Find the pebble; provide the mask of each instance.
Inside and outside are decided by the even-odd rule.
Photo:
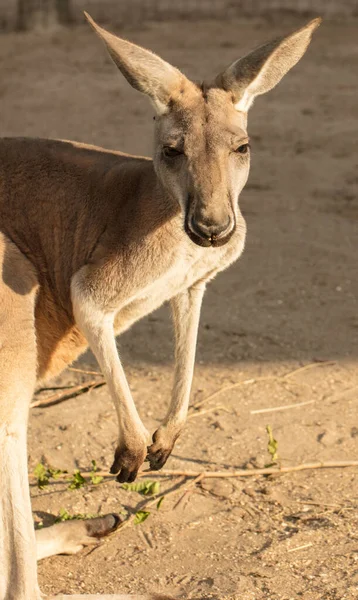
[[[222,479],[208,479],[201,482],[201,487],[205,490],[216,496],[228,498],[232,494],[233,490],[233,485],[229,481]]]

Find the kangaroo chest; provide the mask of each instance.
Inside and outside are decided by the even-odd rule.
[[[200,280],[209,281],[219,272],[225,269],[241,254],[244,244],[244,237],[238,236],[227,246],[220,248],[202,248],[193,246],[192,242],[188,239],[188,244],[185,252],[180,252],[164,271],[155,274],[152,280],[146,281],[144,286],[138,288],[128,300],[118,308],[115,320],[115,329],[118,334],[126,329],[135,322],[158,308],[164,303],[193,285]]]

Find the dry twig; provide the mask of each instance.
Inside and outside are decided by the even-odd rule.
[[[349,461],[333,461],[321,462],[303,463],[298,465],[278,468],[276,467],[272,467],[252,469],[246,470],[244,469],[232,471],[190,471],[168,470],[164,469],[160,471],[144,471],[140,473],[140,476],[176,476],[197,477],[202,474],[202,479],[209,478],[230,478],[249,477],[261,475],[268,475],[281,474],[306,470],[310,470],[335,468],[358,467],[358,460],[353,460]]]
[[[222,393],[229,391],[242,386],[252,384],[261,381],[273,380],[282,379],[277,376],[264,376],[266,377],[261,377],[242,380],[233,384],[228,385],[221,388],[212,394],[195,404],[193,408],[197,409],[198,408],[207,402],[213,399]]]
[[[89,370],[85,370],[78,368],[72,367],[68,367],[68,370],[84,374],[94,375],[101,376],[102,378],[102,373],[95,371]]]
[[[298,368],[284,375],[284,378],[287,379],[293,376],[310,369],[322,366],[334,366],[336,363],[336,361],[322,361],[318,362],[313,362]]]
[[[199,483],[203,479],[203,475],[201,474],[190,482],[186,487],[185,491],[176,503],[173,508],[174,511],[180,504],[181,504],[183,500],[195,485]]]
[[[309,543],[296,547],[288,549],[287,552],[289,553],[294,552],[314,546],[312,542],[309,542]]]
[[[274,381],[284,383],[290,382],[290,378],[297,374],[315,367],[326,366],[330,366],[336,364],[335,361],[326,361],[322,362],[318,362],[310,363],[302,367],[300,367],[281,376],[265,376],[247,379],[226,386],[222,388],[195,404],[192,408],[196,409],[205,403],[212,400],[222,393],[235,389],[244,385],[254,384],[266,381]],[[260,412],[268,412],[271,410],[285,410],[286,407],[277,407],[277,409],[261,409]],[[294,382],[296,385],[307,386],[307,384],[303,382]],[[292,408],[300,404],[294,405],[288,405],[287,408]],[[307,402],[307,404],[316,402],[313,400]],[[260,414],[257,412],[252,411],[251,414]]]
[[[99,380],[94,380],[88,381],[80,385],[74,386],[64,393],[63,392],[54,394],[45,398],[33,401],[30,405],[30,408],[41,407],[49,407],[70,399],[75,397],[83,393],[89,392],[93,389],[100,387],[106,384],[105,380],[103,378]]]
[[[311,400],[303,402],[286,405],[283,405],[275,407],[271,407],[260,409],[250,411],[251,415],[268,413],[271,412],[276,412],[290,409],[304,406],[312,404],[316,402],[316,400]]]
[[[352,460],[348,461],[338,461],[318,462],[304,463],[293,466],[281,467],[274,467],[247,469],[243,469],[231,471],[187,471],[163,469],[160,471],[154,471],[148,470],[139,472],[137,477],[173,477],[196,478],[204,479],[209,478],[229,478],[252,477],[263,475],[278,475],[286,473],[295,472],[306,470],[311,470],[337,468],[358,467],[358,460]],[[111,475],[106,471],[101,471],[97,470],[94,475],[104,477],[107,481],[115,478],[115,475]],[[65,476],[56,478],[56,482],[65,482],[72,478],[71,473]],[[90,479],[94,472],[80,472],[85,479]],[[33,475],[29,475],[31,481],[37,478]]]

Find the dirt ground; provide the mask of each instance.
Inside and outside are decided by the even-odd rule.
[[[305,58],[273,92],[257,101],[249,116],[253,158],[250,179],[240,201],[248,226],[247,246],[242,259],[210,284],[203,307],[192,398],[193,406],[219,390],[237,382],[247,382],[225,391],[195,409],[165,468],[186,471],[253,469],[268,463],[266,424],[272,425],[282,466],[315,461],[358,460],[358,310],[357,299],[358,167],[357,158],[358,112],[357,95],[358,21],[322,24]],[[193,487],[182,477],[161,478],[161,492],[176,489],[146,521],[117,533],[94,550],[44,560],[39,564],[40,584],[45,593],[162,591],[182,599],[279,600],[337,600],[358,598],[358,468],[340,468],[294,472],[274,477],[250,476],[246,478],[207,480]],[[69,138],[142,154],[151,152],[152,111],[145,98],[134,92],[115,71],[91,30],[80,28],[72,31],[0,36],[0,134]],[[90,471],[92,458],[103,471],[110,467],[116,436],[115,415],[106,386],[52,407],[31,410],[28,466],[31,471],[41,459],[61,469]],[[285,18],[268,23],[258,20],[187,22],[150,24],[121,31],[125,37],[151,48],[195,78],[210,77],[243,52],[302,23]],[[137,325],[119,340],[119,347],[137,406],[146,424],[154,431],[168,404],[172,373],[172,331],[166,306]],[[61,482],[41,491],[32,486],[33,508],[39,519],[66,509],[71,513],[104,513],[138,510],[146,499],[112,481],[71,491]],[[68,370],[56,384],[77,383],[93,377]],[[77,365],[84,370],[98,368],[89,352]],[[302,403],[295,408],[256,414],[252,411]],[[279,377],[306,365],[314,365],[283,380]]]

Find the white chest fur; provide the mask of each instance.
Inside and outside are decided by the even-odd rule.
[[[240,256],[244,248],[245,234],[244,226],[236,237],[226,246],[219,248],[202,248],[194,245],[189,239],[183,252],[183,247],[169,268],[136,292],[117,308],[115,320],[115,331],[119,333],[127,329],[135,322],[153,311],[172,298],[200,281],[210,281],[219,272],[225,269]]]
[[[157,257],[153,252],[147,252],[145,247],[130,258],[120,260],[120,266],[117,266],[117,260],[113,261],[108,269],[86,266],[74,275],[71,285],[72,301],[90,320],[95,313],[99,319],[101,315],[113,316],[116,334],[126,330],[135,322],[158,308],[164,303],[200,281],[209,281],[219,272],[225,269],[240,256],[244,247],[246,228],[244,220],[241,218],[235,233],[229,242],[221,247],[198,247],[183,232],[178,244],[166,245],[167,260],[163,258],[164,247],[160,249],[161,255]]]

